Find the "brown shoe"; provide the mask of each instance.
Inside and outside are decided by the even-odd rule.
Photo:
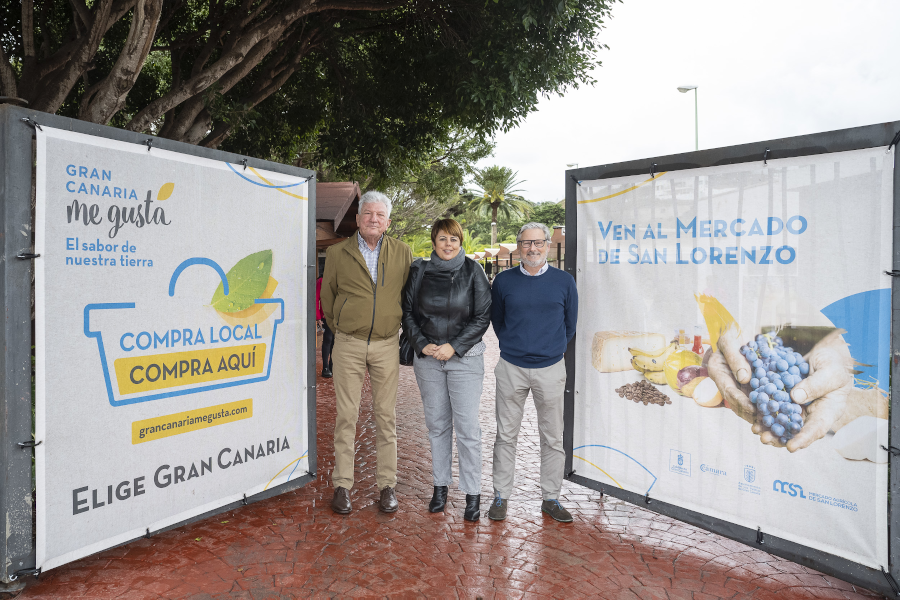
[[[386,487],[381,490],[380,499],[378,504],[381,512],[389,513],[393,513],[397,511],[399,507],[398,501],[395,496],[394,489],[390,487]]]
[[[345,488],[341,487],[337,487],[334,492],[334,496],[331,503],[331,507],[334,512],[338,514],[348,514],[351,512],[352,508],[349,491]]]

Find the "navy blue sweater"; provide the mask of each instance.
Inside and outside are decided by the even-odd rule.
[[[578,300],[575,282],[572,276],[562,270],[552,267],[540,276],[526,276],[518,267],[501,272],[496,276],[492,288],[491,322],[500,342],[501,358],[514,365],[524,368],[542,368],[550,366],[562,359],[568,343],[575,334],[578,308]]]

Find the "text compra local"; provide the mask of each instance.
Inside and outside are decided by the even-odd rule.
[[[222,326],[217,330],[213,325],[208,328],[208,340],[204,333],[204,328],[200,327],[195,330],[191,328],[166,330],[162,335],[158,331],[151,332],[144,331],[137,333],[127,332],[120,337],[120,348],[127,353],[136,349],[140,350],[155,349],[160,347],[171,348],[177,345],[188,346],[234,341],[263,339],[263,337],[258,331],[258,324],[251,326],[246,326],[239,324],[232,326]]]

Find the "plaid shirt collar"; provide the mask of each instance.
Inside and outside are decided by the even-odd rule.
[[[371,250],[366,242],[358,231],[357,234],[359,249],[365,261],[373,282],[377,282],[377,264],[384,236],[384,234],[380,237],[374,250]]]

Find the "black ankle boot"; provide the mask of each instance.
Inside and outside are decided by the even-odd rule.
[[[467,521],[478,521],[480,518],[480,495],[472,495],[466,494],[466,507],[464,513],[464,519]]]
[[[433,496],[429,505],[429,512],[433,513],[442,512],[444,511],[445,506],[448,493],[448,486],[434,486]]]

